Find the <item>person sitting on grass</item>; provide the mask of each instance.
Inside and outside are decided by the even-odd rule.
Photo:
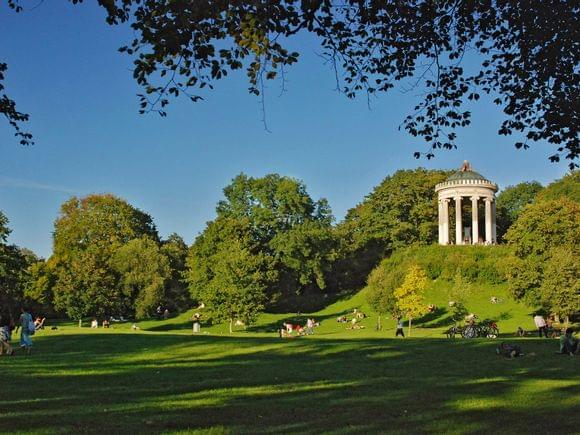
[[[36,316],[35,322],[34,320],[36,330],[44,329],[44,323],[46,319],[46,318],[38,316],[37,318]]]
[[[294,338],[293,331],[297,331],[297,336],[302,335],[304,331],[303,327],[299,325],[295,325],[290,323],[284,322],[281,327],[279,331],[279,336],[282,338]]]
[[[0,355],[2,355],[6,349],[6,355],[13,355],[14,351],[12,347],[9,342],[10,342],[10,338],[11,334],[10,324],[9,320],[4,318],[0,318]]]
[[[564,333],[560,338],[560,350],[556,353],[563,354],[568,354],[572,356],[578,353],[580,349],[578,343],[578,339],[574,335],[574,330],[571,328],[567,328]]]

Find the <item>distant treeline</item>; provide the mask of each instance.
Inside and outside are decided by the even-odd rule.
[[[369,274],[382,260],[398,266],[391,270],[405,271],[413,251],[402,249],[416,245],[431,245],[437,241],[437,199],[433,188],[451,173],[445,171],[418,169],[399,171],[388,177],[347,214],[343,221],[336,223],[326,199],[313,200],[302,181],[276,174],[255,178],[240,173],[224,190],[224,198],[216,205],[216,216],[188,247],[179,235],[173,234],[166,239],[160,238],[151,216],[112,194],[90,195],[82,198],[72,197],[62,205],[53,231],[53,254],[46,260],[38,258],[32,251],[7,244],[8,219],[0,211],[0,309],[5,316],[22,305],[29,305],[36,311],[51,316],[65,315],[71,318],[122,316],[133,318],[153,317],[159,305],[177,313],[202,302],[214,320],[240,320],[250,325],[260,312],[267,309],[301,309],[301,302],[356,290],[366,285]],[[466,279],[494,282],[509,280],[514,296],[536,302],[562,297],[549,289],[566,284],[562,273],[555,273],[558,266],[565,265],[578,277],[577,242],[580,238],[579,210],[580,194],[578,173],[571,174],[545,188],[535,181],[505,188],[497,197],[498,239],[508,246],[493,248],[499,262],[488,256],[478,257],[481,247],[445,251],[433,245],[428,256],[417,261],[429,277],[454,276],[459,269]],[[577,281],[571,302],[579,306]]]

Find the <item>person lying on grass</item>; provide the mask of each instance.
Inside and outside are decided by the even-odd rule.
[[[296,336],[299,336],[304,335],[304,328],[300,325],[284,322],[279,330],[279,336],[282,338],[294,338],[293,332],[296,331]]]

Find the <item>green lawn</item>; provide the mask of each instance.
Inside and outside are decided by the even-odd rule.
[[[417,433],[578,433],[580,426],[580,357],[554,355],[559,343],[554,339],[512,338],[518,324],[529,330],[533,328],[530,309],[504,298],[505,287],[475,287],[472,302],[478,315],[497,319],[504,335],[500,340],[449,340],[442,338],[448,323],[444,283],[433,283],[427,292],[427,301],[438,304],[439,311],[420,320],[412,338],[394,339],[393,319],[384,320],[385,330],[375,331],[376,315],[363,320],[364,330],[347,330],[335,317],[356,307],[370,314],[363,293],[340,300],[313,314],[321,323],[314,336],[280,340],[275,331],[283,320],[304,319],[304,314],[262,314],[257,325],[230,335],[226,325],[204,326],[200,335],[191,335],[191,312],[168,320],[139,322],[139,331],[132,331],[128,322],[106,330],[80,329],[71,323],[61,323],[58,330],[43,329],[35,337],[34,354],[0,358],[0,432],[75,433],[162,432],[245,433],[358,433],[362,432]],[[527,355],[512,361],[495,355],[498,342],[505,339],[519,343]],[[489,304],[490,294],[503,300],[498,304]]]

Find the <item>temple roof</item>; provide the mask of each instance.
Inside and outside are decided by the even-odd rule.
[[[446,181],[465,180],[484,180],[488,181],[484,176],[473,170],[473,169],[468,161],[464,161],[464,162],[461,168],[446,179]]]

